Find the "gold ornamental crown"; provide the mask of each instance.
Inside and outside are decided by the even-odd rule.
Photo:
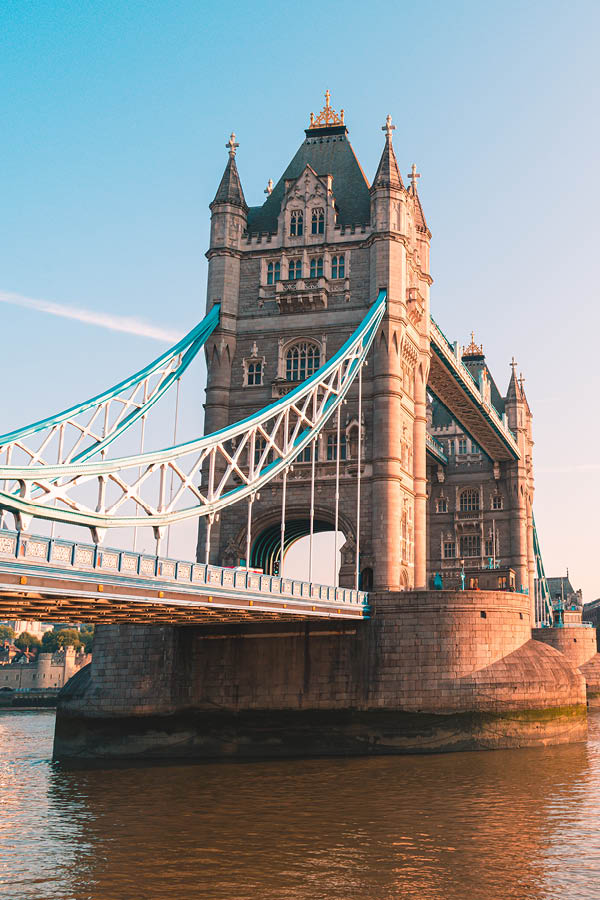
[[[477,345],[474,340],[474,333],[472,330],[471,335],[471,342],[468,346],[463,348],[463,356],[474,356],[483,355],[483,345]]]
[[[330,93],[328,89],[325,93],[325,105],[319,115],[315,118],[314,113],[310,112],[310,128],[317,128],[344,125],[344,111],[342,108],[339,115],[336,112],[330,105]]]

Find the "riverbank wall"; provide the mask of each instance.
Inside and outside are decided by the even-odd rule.
[[[555,648],[531,639],[530,604],[527,595],[489,591],[417,591],[373,594],[371,618],[362,622],[316,621],[177,627],[150,626],[98,626],[92,663],[76,675],[59,694],[54,755],[63,760],[94,758],[263,758],[321,755],[351,755],[426,752],[544,745],[584,739],[587,729],[585,682],[580,672]]]

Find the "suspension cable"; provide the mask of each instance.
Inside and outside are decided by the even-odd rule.
[[[179,377],[176,384],[176,392],[175,413],[173,433],[173,445],[177,445],[177,431],[179,406],[180,388],[181,378]],[[170,490],[169,507],[171,506],[173,498],[173,491],[174,475],[173,468],[171,467]],[[167,531],[167,550],[166,554],[169,558],[170,550],[171,525],[169,525]],[[181,356],[178,363],[181,364]]]
[[[359,368],[358,379],[359,396],[358,403],[358,431],[357,454],[357,462],[358,466],[357,475],[356,525],[356,560],[355,589],[359,590],[360,566],[360,512],[361,490],[361,462],[362,440],[362,364]]]
[[[246,548],[246,568],[250,569],[251,540],[252,512],[252,510],[255,495],[250,493],[248,500],[247,523]]]
[[[282,505],[281,528],[280,559],[279,572],[279,576],[283,578],[283,567],[285,543],[285,535],[286,523],[285,519],[286,513],[286,500],[287,478],[287,469],[285,469],[282,478],[283,482],[282,493]]]
[[[310,511],[310,527],[309,550],[309,582],[312,583],[313,567],[313,548],[314,526],[314,515],[315,485],[315,470],[317,446],[317,436],[312,441],[311,447],[312,451],[311,464],[311,488]]]
[[[338,543],[339,505],[339,490],[341,443],[340,429],[341,421],[341,406],[337,407],[337,423],[336,452],[336,472],[335,495],[334,540],[334,553],[333,557],[334,577],[333,584],[337,589],[339,576],[337,563]]]

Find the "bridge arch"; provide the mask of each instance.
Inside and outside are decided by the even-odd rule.
[[[281,525],[280,510],[258,516],[252,523],[252,539],[249,566],[263,569],[267,574],[278,574],[280,565],[281,545]],[[284,559],[287,552],[296,542],[310,534],[310,512],[304,505],[290,505],[286,511],[286,520],[284,550]],[[315,506],[313,530],[315,535],[335,531],[335,518],[327,508]],[[356,546],[354,524],[340,513],[338,521],[338,529],[344,536],[339,542],[338,551],[346,548],[345,552]],[[245,557],[246,539],[246,526],[238,532],[235,542],[238,558],[242,561]]]

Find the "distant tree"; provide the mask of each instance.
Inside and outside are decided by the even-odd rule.
[[[43,644],[38,637],[24,631],[13,641],[16,647],[22,650],[26,650],[28,649],[32,651],[39,650]]]
[[[0,643],[2,643],[6,640],[13,641],[14,637],[14,630],[12,627],[5,625],[0,625]]]
[[[77,651],[82,645],[80,633],[77,629],[63,629],[55,633],[57,638],[59,649],[69,646],[73,646]]]
[[[58,650],[58,632],[52,631],[46,631],[42,637],[42,652],[48,652],[53,653]]]
[[[82,629],[80,636],[84,652],[87,653],[91,653],[92,651],[94,635],[94,626],[87,626],[85,631]]]

